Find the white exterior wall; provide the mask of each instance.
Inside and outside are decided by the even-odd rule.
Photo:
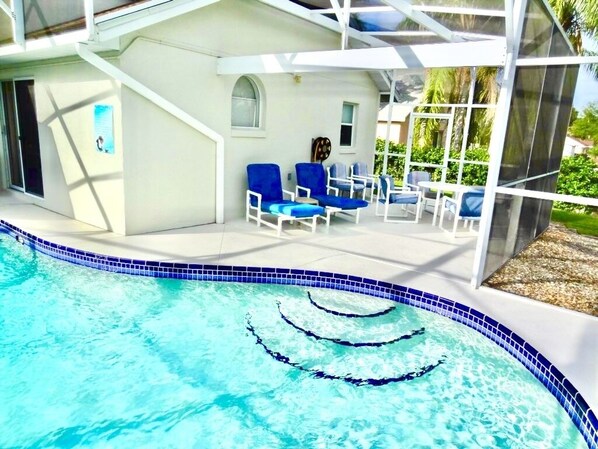
[[[216,4],[143,30],[128,39],[120,61],[123,70],[223,136],[225,141],[225,220],[243,216],[246,185],[246,164],[254,162],[273,162],[280,165],[286,187],[294,190],[294,163],[309,160],[312,138],[327,136],[332,140],[333,152],[328,162],[342,161],[347,164],[363,160],[371,164],[374,152],[378,91],[366,73],[338,73],[304,74],[298,83],[290,74],[262,75],[253,77],[262,90],[263,126],[259,131],[231,130],[231,95],[238,76],[216,76],[217,56],[339,48],[341,36],[258,3],[238,0],[224,0]],[[213,142],[193,131],[183,140],[179,135],[186,126],[159,119],[164,113],[156,114],[156,107],[148,103],[140,105],[138,96],[124,89],[123,95],[125,152],[127,234],[214,221],[215,147]],[[338,145],[343,101],[358,104],[354,147],[340,150]],[[163,165],[152,172],[150,181],[141,173],[133,173],[142,161],[145,154],[147,165],[156,157]],[[148,205],[146,184],[151,181],[157,187],[151,191],[152,201],[160,205],[152,215],[152,223],[143,223]],[[134,134],[129,129],[131,124],[145,130]],[[188,221],[173,223],[173,216],[183,217]],[[157,145],[152,142],[158,129],[161,136]],[[179,156],[163,157],[173,150]],[[292,173],[292,180],[287,182],[286,173]],[[176,185],[171,185],[175,176]]]
[[[28,195],[28,199],[40,206],[89,224],[118,233],[124,233],[123,173],[122,142],[120,135],[120,85],[84,63],[77,62],[46,65],[35,67],[7,69],[0,71],[0,79],[29,78],[34,80],[36,108],[37,115],[44,190],[44,199]],[[96,151],[93,124],[94,104],[114,105],[115,155],[109,155]]]
[[[221,135],[225,143],[225,221],[244,215],[247,163],[272,162],[280,164],[285,188],[294,189],[294,163],[310,160],[311,140],[322,135],[331,138],[333,150],[327,163],[364,161],[371,165],[373,160],[378,102],[378,91],[367,74],[358,72],[305,74],[298,81],[290,74],[262,75],[254,78],[262,91],[263,126],[259,131],[242,132],[231,129],[231,94],[238,77],[216,75],[217,56],[224,56],[340,48],[340,35],[259,3],[240,0],[223,1],[139,31],[122,39],[122,54],[110,62]],[[215,222],[215,143],[85,62],[49,65],[0,73],[2,80],[24,75],[35,77],[45,198],[35,202],[51,210],[101,228],[128,235]],[[115,155],[108,155],[95,152],[93,132],[93,104],[114,104]],[[350,148],[339,149],[342,102],[357,104],[354,145]]]

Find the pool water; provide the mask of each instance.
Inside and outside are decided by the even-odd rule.
[[[405,305],[352,293],[292,286],[202,282],[136,277],[98,271],[54,260],[15,243],[11,237],[0,234],[0,448],[9,448],[345,448],[587,448],[582,437],[558,402],[529,372],[502,349],[474,331],[441,316]]]

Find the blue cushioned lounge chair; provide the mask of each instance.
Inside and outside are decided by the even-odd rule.
[[[354,215],[355,219],[355,223],[359,223],[359,215],[360,209],[368,206],[367,201],[361,199],[345,198],[338,195],[339,191],[335,188],[327,185],[326,173],[323,166],[318,163],[296,163],[297,189],[297,195],[307,196],[316,199],[320,206],[327,208],[327,224],[329,225],[331,214],[341,214]],[[335,193],[333,196],[329,192]]]
[[[376,216],[384,216],[384,222],[412,222],[417,223],[420,217],[421,197],[422,193],[419,191],[413,191],[408,188],[399,188],[395,187],[393,177],[389,175],[379,175],[379,181],[378,192],[376,204]],[[397,215],[391,216],[389,213],[390,205],[401,205],[405,212],[401,215]],[[415,216],[413,220],[405,219],[410,211],[406,208],[412,204],[415,208],[415,212],[413,212]],[[380,204],[384,206],[383,214],[378,212]],[[400,220],[398,217],[402,217]]]
[[[365,190],[365,184],[356,182],[348,176],[347,170],[345,164],[341,163],[334,163],[327,168],[328,176],[328,186],[336,188],[341,192],[348,192],[350,198],[361,195],[364,200]]]
[[[458,192],[456,198],[444,197],[442,201],[442,207],[439,226],[442,230],[449,231],[443,228],[443,222],[445,210],[453,214],[454,220],[452,231],[453,238],[455,237],[459,220],[464,220],[465,226],[470,221],[470,231],[473,231],[473,224],[481,219],[481,215],[485,189],[481,187],[472,187]]]
[[[350,178],[357,184],[363,184],[365,188],[370,190],[370,202],[373,202],[374,198],[374,188],[376,184],[377,176],[373,174],[368,172],[368,168],[366,163],[361,162],[357,162],[352,164],[350,168]],[[364,193],[364,200],[365,198],[365,191]]]
[[[259,163],[247,165],[247,171],[248,189],[246,193],[246,221],[255,220],[258,227],[262,224],[277,229],[277,235],[280,236],[283,221],[297,221],[311,228],[315,233],[317,217],[324,217],[325,212],[324,208],[316,205],[299,203],[294,201],[295,196],[293,192],[287,191],[282,189],[280,170],[279,166],[275,164]],[[277,223],[273,224],[263,219],[263,215],[272,215],[277,217]],[[283,194],[288,194],[291,200],[284,200]]]

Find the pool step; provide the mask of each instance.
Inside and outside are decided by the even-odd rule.
[[[388,300],[361,295],[354,294],[350,296],[339,295],[335,290],[336,296],[325,290],[314,295],[309,290],[307,294],[310,304],[316,308],[332,315],[348,318],[372,318],[385,315],[395,310],[396,306],[392,301]]]
[[[350,372],[338,373],[315,366],[309,366],[306,364],[295,360],[277,351],[267,344],[253,326],[251,321],[251,317],[247,317],[247,329],[256,339],[257,344],[263,347],[266,353],[278,361],[310,374],[316,378],[335,380],[339,380],[359,386],[369,385],[372,386],[380,386],[392,383],[406,381],[421,377],[427,374],[446,361],[444,356],[434,363],[422,366],[415,370],[387,376],[374,376],[376,377],[361,376],[357,373]]]
[[[303,333],[318,340],[330,341],[340,345],[358,347],[378,347],[409,339],[415,336],[424,334],[426,328],[408,329],[401,329],[400,325],[394,322],[375,322],[371,319],[349,320],[345,317],[337,315],[331,316],[320,309],[307,309],[296,303],[287,303],[283,306],[279,301],[277,304],[280,317],[286,324]]]
[[[277,313],[247,316],[246,327],[257,343],[274,359],[308,373],[317,378],[336,379],[358,385],[378,385],[409,380],[425,375],[443,363],[446,358],[442,349],[435,347],[422,338],[426,330],[421,327],[413,329],[406,326],[412,325],[399,315],[395,316],[390,312],[372,317],[351,318],[328,313],[320,308],[313,307],[309,300],[303,301],[295,299],[282,299],[276,305]],[[383,311],[389,307],[385,303]]]

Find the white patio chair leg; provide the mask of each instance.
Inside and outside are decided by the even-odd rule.
[[[453,232],[453,236],[456,236],[459,219],[458,215],[456,214],[454,214]]]

